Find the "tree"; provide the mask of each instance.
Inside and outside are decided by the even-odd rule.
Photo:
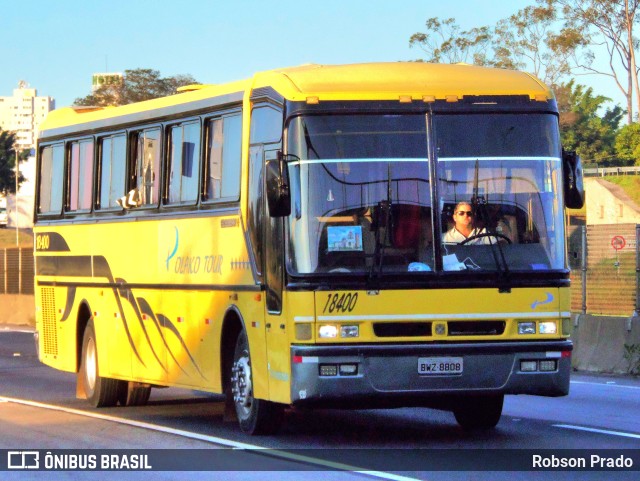
[[[11,132],[4,131],[0,129],[0,193],[4,194],[15,193],[16,189],[15,169],[16,161],[16,152],[14,148],[16,143],[15,134]],[[18,153],[20,160],[24,160],[27,154],[26,150]],[[20,185],[25,179],[20,172],[18,179]]]
[[[507,18],[499,21],[494,28],[486,26],[462,31],[453,18],[441,20],[436,17],[428,19],[426,23],[426,31],[413,34],[409,42],[411,47],[418,46],[427,54],[426,62],[471,62],[477,65],[481,65],[512,69],[526,69],[549,84],[554,85],[571,72],[572,66],[571,60],[575,57],[575,52],[584,46],[584,38],[574,29],[567,27],[557,32],[557,10],[552,6],[540,5],[527,7]]]
[[[178,87],[198,83],[191,75],[180,75],[162,78],[159,71],[151,69],[134,69],[132,70],[125,70],[122,82],[102,85],[90,95],[75,100],[74,104],[81,106],[111,106],[122,105],[175,94]]]
[[[604,166],[614,164],[617,158],[615,146],[616,137],[620,123],[625,112],[621,107],[616,106],[611,109],[606,109],[604,115],[599,116],[598,112],[610,99],[601,95],[593,95],[593,89],[580,85],[576,85],[574,80],[556,87],[556,93],[560,115],[560,127],[562,142],[565,149],[578,151],[585,163],[597,163]]]
[[[629,165],[640,165],[640,123],[632,123],[622,127],[617,136],[615,142],[615,147],[619,160]]]
[[[441,20],[435,16],[426,20],[426,32],[419,32],[412,35],[409,41],[410,47],[419,46],[427,55],[426,62],[441,63],[439,62],[454,63],[465,62],[480,65],[486,65],[486,50],[490,42],[492,33],[489,27],[480,27],[465,31],[461,31],[454,18]]]
[[[627,109],[627,119],[630,124],[633,120],[634,108],[633,98],[635,90],[636,102],[636,114],[640,109],[640,88],[638,84],[638,70],[635,57],[635,50],[638,46],[638,41],[634,36],[634,28],[638,21],[636,15],[640,7],[640,0],[537,0],[553,8],[560,8],[564,17],[565,28],[581,35],[588,44],[598,45],[605,48],[608,56],[607,60],[608,68],[601,69],[593,64],[596,55],[592,52],[585,56],[584,61],[577,61],[577,66],[585,72],[603,75],[611,77],[626,99]]]
[[[576,51],[585,46],[584,39],[575,29],[566,28],[559,32],[555,30],[557,26],[557,12],[552,6],[546,5],[526,7],[508,18],[501,20],[497,23],[493,42],[494,58],[492,62],[495,66],[514,69],[526,69],[549,85],[554,86],[572,72],[572,59],[576,56]]]

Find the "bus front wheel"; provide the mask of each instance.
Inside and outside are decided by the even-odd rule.
[[[230,376],[230,391],[240,427],[245,432],[252,435],[265,434],[274,434],[279,428],[283,418],[284,406],[277,403],[255,398],[253,394],[253,382],[249,347],[246,332],[242,331],[237,338]]]
[[[457,422],[464,430],[487,430],[495,427],[499,421],[502,413],[504,395],[497,395],[493,396],[472,397],[459,400],[454,407],[453,412]]]
[[[79,379],[83,386],[86,397],[90,404],[96,407],[108,407],[115,406],[118,400],[118,389],[120,381],[109,378],[101,377],[99,373],[97,346],[96,338],[93,320],[90,320],[85,329],[83,337],[82,350],[80,368],[78,373]]]

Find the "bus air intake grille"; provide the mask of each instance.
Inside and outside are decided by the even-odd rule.
[[[41,288],[42,310],[42,325],[43,347],[43,351],[45,355],[49,355],[58,356],[58,348],[56,322],[56,316],[54,290],[53,288]]]
[[[432,326],[431,322],[386,322],[384,323],[374,323],[373,326],[374,334],[378,337],[423,337],[432,335]]]
[[[500,335],[504,333],[506,322],[504,321],[479,321],[457,322],[448,322],[448,332],[449,336],[489,336]]]

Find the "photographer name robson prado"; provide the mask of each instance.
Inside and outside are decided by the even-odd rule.
[[[603,457],[595,454],[588,457],[562,457],[553,455],[549,456],[535,455],[532,456],[532,464],[533,468],[631,468],[634,464],[633,459],[622,455],[615,457]]]

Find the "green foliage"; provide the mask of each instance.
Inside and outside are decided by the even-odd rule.
[[[473,63],[477,65],[487,65],[486,51],[493,34],[488,26],[462,31],[453,18],[441,20],[435,16],[426,21],[426,31],[413,34],[409,41],[410,47],[419,46],[427,55],[426,61],[436,63],[444,62],[449,63]]]
[[[539,4],[545,4],[561,12],[564,29],[568,32],[583,37],[586,46],[601,46],[598,64],[594,63],[595,53],[587,49],[584,56],[574,59],[573,63],[577,72],[603,75],[612,79],[615,85],[626,98],[627,123],[632,123],[634,111],[633,101],[635,96],[635,112],[640,106],[640,87],[638,83],[638,72],[634,52],[639,44],[633,29],[639,24],[637,14],[640,10],[640,2],[636,0],[537,0]]]
[[[418,46],[427,54],[426,62],[444,62],[451,63],[464,62],[510,69],[526,69],[553,86],[571,72],[571,61],[579,49],[585,46],[585,39],[577,29],[567,28],[557,31],[558,24],[557,9],[543,2],[539,5],[526,7],[508,18],[499,21],[495,27],[486,26],[463,30],[457,24],[454,18],[442,19],[435,17],[426,20],[426,31],[416,33],[411,37],[409,43],[411,47]]]
[[[603,178],[607,181],[617,185],[621,187],[628,196],[633,200],[636,205],[640,206],[640,176],[636,175],[610,175]]]
[[[624,344],[624,358],[628,363],[628,373],[634,375],[640,375],[640,344]]]
[[[560,127],[563,145],[568,150],[575,150],[581,156],[584,163],[597,163],[603,166],[617,163],[615,141],[620,122],[625,113],[619,105],[605,111],[601,117],[598,113],[610,99],[601,95],[593,95],[593,89],[577,84],[572,80],[556,88],[556,93],[560,115]]]
[[[620,161],[630,165],[640,165],[640,123],[633,123],[623,126],[620,130],[616,138],[615,144],[615,148]]]
[[[125,70],[122,83],[106,84],[101,86],[94,92],[88,96],[76,99],[74,104],[81,106],[112,106],[123,105],[175,94],[178,87],[198,83],[191,75],[180,75],[162,78],[158,70],[148,69]]]
[[[16,188],[15,170],[16,152],[14,146],[16,141],[14,132],[4,131],[0,129],[0,193],[5,195],[9,193],[15,193]],[[28,152],[19,152],[19,156],[21,160],[25,159]],[[17,181],[21,183],[25,180],[21,173]]]
[[[620,139],[616,139],[620,123],[626,113],[629,119],[633,108],[628,97],[626,111],[618,106],[605,108],[611,98],[594,94],[593,90],[568,79],[575,72],[603,73],[591,69],[593,55],[588,48],[596,43],[601,43],[622,62],[622,68],[616,61],[611,64],[612,73],[606,73],[619,84],[629,85],[627,92],[631,92],[631,71],[625,46],[627,27],[635,25],[635,16],[640,0],[630,1],[627,5],[609,0],[536,0],[535,5],[524,8],[508,18],[501,20],[494,27],[486,26],[463,31],[452,17],[441,21],[436,17],[427,20],[425,31],[414,34],[410,39],[410,46],[419,46],[425,53],[427,62],[471,62],[481,65],[530,71],[554,88],[561,114],[560,121],[563,146],[568,150],[576,150],[586,164],[597,164],[602,166],[640,163],[640,147],[636,127],[622,129]],[[629,73],[628,82],[621,82],[625,72]]]
[[[585,40],[577,31],[568,29],[557,30],[557,11],[553,6],[542,4],[537,6],[530,6],[505,19],[499,21],[496,26],[493,42],[494,58],[492,62],[495,66],[516,69],[525,69],[530,71],[550,85],[556,85],[565,77],[571,73],[572,66],[571,61],[579,49],[585,45]]]

